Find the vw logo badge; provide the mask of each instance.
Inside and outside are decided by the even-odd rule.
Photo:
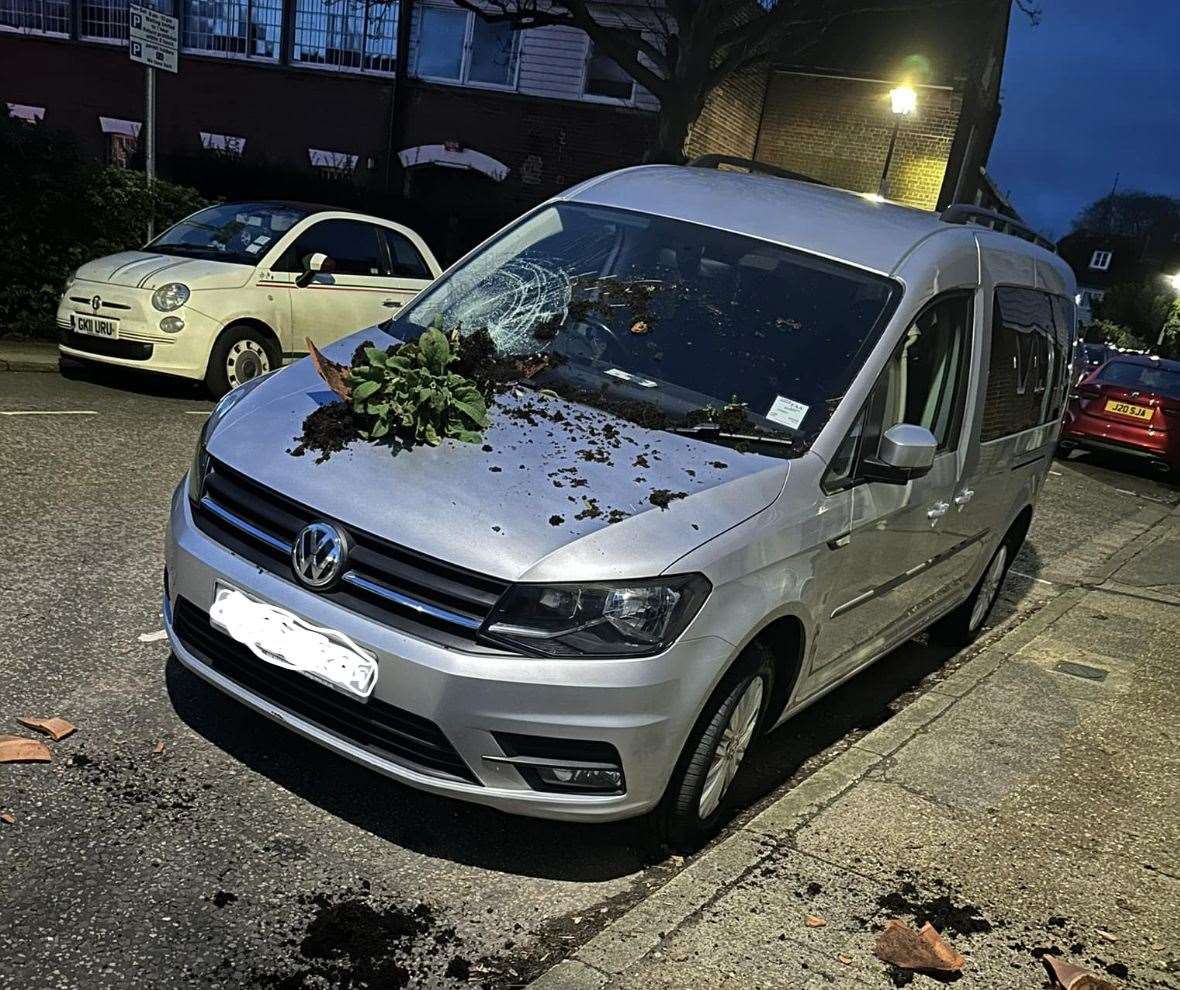
[[[101,306],[102,302],[101,298],[98,294],[92,297],[90,303],[93,311],[97,313]]]
[[[291,554],[292,566],[297,578],[303,585],[316,590],[322,590],[334,583],[342,573],[347,557],[347,547],[344,535],[335,527],[325,522],[313,522],[302,529],[297,535]]]

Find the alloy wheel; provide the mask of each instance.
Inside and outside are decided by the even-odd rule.
[[[747,686],[731,714],[715,751],[707,773],[699,801],[698,814],[701,820],[708,819],[717,809],[730,786],[753,737],[762,707],[763,681],[761,677],[754,677]]]
[[[971,613],[969,628],[972,632],[978,628],[988,613],[999,591],[1004,574],[1007,557],[1007,545],[1002,545],[997,551],[983,579]]]

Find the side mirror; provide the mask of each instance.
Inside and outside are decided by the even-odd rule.
[[[928,473],[932,467],[937,449],[937,440],[929,430],[923,427],[909,424],[897,424],[887,430],[881,438],[877,457],[866,460],[862,467],[864,476],[870,480],[893,484],[903,484]]]
[[[304,270],[296,277],[295,284],[300,287],[305,287],[311,282],[317,273],[330,274],[334,269],[334,264],[328,256],[321,252],[316,252],[306,258]]]

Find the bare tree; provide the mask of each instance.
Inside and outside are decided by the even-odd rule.
[[[709,94],[733,74],[778,60],[790,61],[799,57],[840,20],[860,14],[945,9],[954,17],[959,7],[1006,3],[1010,0],[593,0],[454,0],[460,6],[493,23],[507,23],[517,30],[557,25],[579,28],[589,36],[597,51],[607,56],[660,101],[657,135],[647,154],[648,161],[681,162],[685,141]],[[1016,0],[1016,5],[1035,22],[1039,15],[1037,0]]]

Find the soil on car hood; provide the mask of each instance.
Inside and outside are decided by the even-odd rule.
[[[556,568],[576,561],[581,573],[597,571],[604,577],[656,573],[703,541],[769,505],[781,490],[789,464],[783,459],[728,449],[696,439],[642,427],[623,418],[551,395],[517,387],[498,394],[482,444],[445,442],[393,452],[389,447],[362,442],[343,445],[322,463],[313,456],[292,457],[310,412],[312,428],[346,413],[305,361],[286,370],[245,399],[214,435],[209,452],[244,474],[328,516],[441,559],[510,580],[543,578],[536,565]],[[343,342],[332,357],[346,360],[356,342]],[[698,497],[720,486],[727,488],[725,495]]]

